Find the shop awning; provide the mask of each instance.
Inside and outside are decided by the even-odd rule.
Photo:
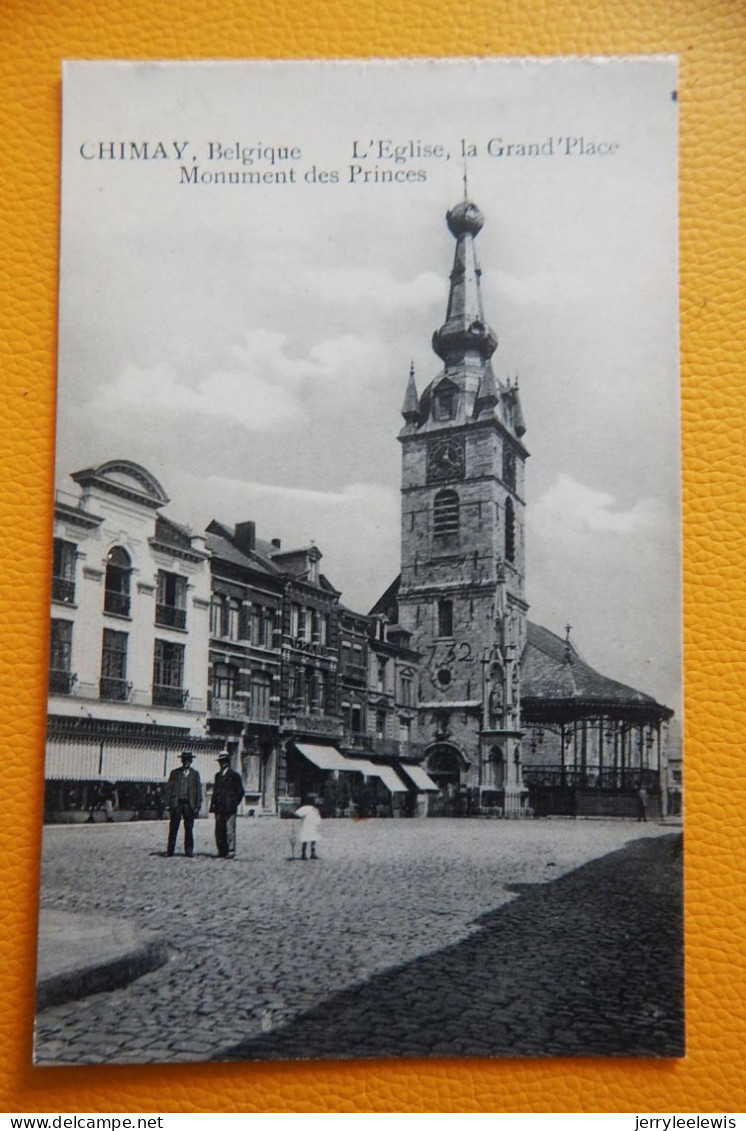
[[[419,792],[439,792],[439,788],[424,770],[418,765],[403,764],[402,769],[411,779]]]
[[[320,769],[350,773],[356,772],[368,777],[378,777],[391,792],[409,792],[393,768],[385,765],[377,765],[368,760],[346,757],[335,747],[295,742],[295,749]]]
[[[101,778],[114,782],[140,782],[154,783],[163,781],[165,755],[163,746],[159,744],[148,745],[105,745]]]
[[[47,740],[45,770],[46,780],[81,781],[99,780],[101,776],[99,769],[101,758],[99,742],[82,739],[52,738]]]
[[[194,765],[204,781],[212,780],[218,768],[216,759],[217,747],[209,751],[190,744],[187,738],[182,745],[168,746],[159,741],[135,741],[117,738],[98,739],[87,737],[50,736],[47,742],[45,772],[46,780],[163,783],[171,770],[181,765],[180,753],[182,749],[194,749]]]
[[[405,793],[409,792],[408,788],[401,779],[392,767],[385,765],[377,765],[367,761],[367,769],[364,771],[367,776],[377,776],[391,793]]]
[[[294,745],[298,752],[320,769],[325,770],[360,770],[359,766],[351,759],[347,759],[333,746],[295,742]]]

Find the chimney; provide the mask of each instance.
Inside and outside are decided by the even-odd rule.
[[[281,550],[282,543],[280,538],[272,538],[271,543],[272,549],[277,551]]]
[[[244,552],[251,552],[255,551],[256,545],[256,524],[252,520],[236,524],[234,541],[237,547]]]

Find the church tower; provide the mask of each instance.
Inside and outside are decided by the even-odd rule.
[[[411,634],[411,646],[420,652],[419,734],[427,746],[423,766],[441,787],[447,804],[464,805],[464,798],[479,796],[481,806],[503,808],[506,815],[519,813],[525,800],[521,762],[520,659],[525,642],[527,606],[524,597],[524,466],[528,454],[522,439],[525,431],[517,383],[498,381],[491,366],[498,339],[484,319],[475,241],[484,223],[481,211],[466,198],[448,212],[445,220],[456,244],[445,323],[433,335],[432,346],[444,366],[419,396],[411,369],[402,410],[405,423],[398,437],[403,447],[401,573],[398,601],[399,624]]]

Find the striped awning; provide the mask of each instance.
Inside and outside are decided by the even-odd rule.
[[[75,737],[77,738],[50,738],[47,743],[45,767],[45,776],[47,780],[82,781],[98,780],[102,778],[101,770],[101,751],[99,742]]]
[[[217,771],[216,757],[218,746],[200,749],[201,743],[190,744],[188,739],[179,745],[150,740],[132,740],[107,737],[104,741],[91,736],[52,736],[47,739],[45,774],[46,780],[161,783],[167,778],[171,770],[181,765],[181,750],[192,749],[194,756],[193,764],[203,779],[211,780]]]

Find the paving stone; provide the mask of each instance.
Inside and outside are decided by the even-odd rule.
[[[284,821],[242,822],[240,833],[248,855],[233,867],[218,869],[212,857],[167,861],[161,854],[162,828],[150,822],[107,827],[91,854],[89,829],[45,829],[44,905],[130,917],[138,927],[162,932],[173,955],[168,965],[124,988],[42,1013],[36,1046],[45,1063],[75,1060],[92,1063],[103,1041],[116,1038],[118,1062],[224,1058],[228,1013],[234,1038],[250,1038],[245,1056],[345,1055],[359,1048],[364,1055],[422,1055],[428,1014],[422,1003],[437,1001],[437,1025],[444,1043],[463,1052],[487,1030],[485,1054],[511,1052],[524,1030],[545,1054],[547,1038],[580,1017],[595,1017],[594,983],[585,974],[586,955],[598,957],[598,984],[614,984],[624,946],[644,946],[658,962],[663,951],[649,922],[641,933],[638,893],[618,892],[613,905],[578,920],[570,905],[558,931],[557,908],[550,900],[544,909],[545,923],[536,937],[535,908],[523,899],[547,893],[547,867],[551,862],[551,882],[629,841],[647,845],[667,830],[617,822],[484,822],[433,820],[410,822],[326,822],[323,869],[287,868]],[[622,1039],[634,1041],[643,1022],[655,1049],[671,1039],[671,1021],[659,1025],[651,1012],[639,1014],[641,999],[657,1004],[656,975],[646,971],[632,995],[603,991],[603,1026],[620,1033],[620,1019],[633,1019]],[[450,948],[466,947],[489,935],[493,950],[469,950],[476,986],[470,995],[459,992],[459,979],[433,982],[430,964]],[[325,1053],[312,1033],[293,1034],[303,1017],[332,1003],[354,986],[354,1016],[335,1013],[328,1025],[346,1051]],[[552,1029],[532,1001],[555,992],[550,982],[569,957],[574,985],[555,1003],[565,1019]],[[534,951],[549,946],[558,950],[558,965],[551,974],[537,975]],[[197,852],[206,852],[213,829],[209,822],[197,822]],[[615,932],[609,955],[596,955],[610,914]],[[497,930],[499,917],[511,909],[513,940]],[[393,995],[378,980],[398,976]],[[588,1011],[579,1013],[578,993],[589,997]],[[494,1023],[494,1017],[508,1011],[511,1025]],[[116,1033],[116,1017],[128,1019]],[[595,903],[594,891],[582,897]],[[513,886],[528,885],[519,895]]]

